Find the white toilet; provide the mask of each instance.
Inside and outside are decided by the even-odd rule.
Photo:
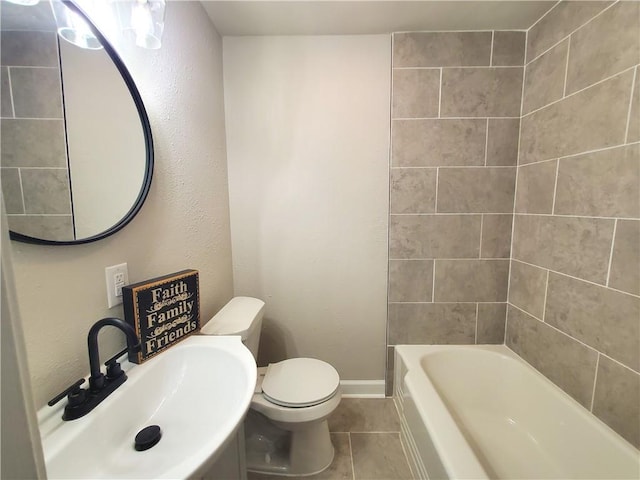
[[[267,367],[258,368],[258,378],[255,391],[245,423],[245,435],[247,459],[247,470],[263,473],[303,476],[316,474],[327,468],[333,462],[334,450],[330,438],[327,418],[337,407],[341,399],[339,376],[334,367],[324,361],[308,358],[294,358],[271,364]],[[201,334],[214,335],[239,335],[256,359],[258,350],[265,303],[259,299],[248,297],[235,297],[216,314],[201,330]]]

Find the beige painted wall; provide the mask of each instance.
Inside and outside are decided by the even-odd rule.
[[[5,209],[3,200],[0,195],[0,214],[1,218],[0,235],[1,254],[0,267],[0,302],[1,310],[0,341],[1,345],[0,374],[2,381],[0,396],[0,478],[28,479],[42,478],[46,476],[35,411],[31,406],[33,401],[22,330],[15,292],[15,285]]]
[[[288,356],[312,356],[335,365],[343,380],[380,380],[384,378],[385,346],[390,80],[390,36],[354,36],[306,37],[224,37],[225,100],[231,208],[235,294],[263,298],[267,305],[259,363],[278,360]]]
[[[110,310],[106,307],[104,267],[122,262],[129,263],[129,281],[133,282],[186,268],[194,268],[200,270],[201,306],[202,319],[208,319],[232,297],[232,279],[222,85],[222,43],[199,2],[169,2],[162,49],[155,51],[141,49],[121,52],[139,88],[150,118],[156,152],[156,164],[152,188],[145,205],[133,222],[116,235],[93,244],[65,247],[50,247],[13,243],[16,282],[36,405],[40,407],[51,397],[88,372],[86,336],[91,324],[105,316],[122,317],[121,305]],[[101,334],[103,359],[123,346],[124,342],[118,331],[111,337],[106,330]]]

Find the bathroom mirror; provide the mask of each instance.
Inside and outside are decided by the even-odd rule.
[[[114,49],[76,4],[66,0],[61,3],[85,21],[100,43],[97,49],[84,49],[69,43],[56,34],[56,25],[50,1],[41,0],[36,6],[24,6],[2,1],[0,11],[1,43],[1,124],[0,173],[11,238],[23,242],[58,245],[82,244],[102,239],[122,229],[139,211],[149,191],[153,168],[153,147],[149,121],[139,93],[126,67]]]

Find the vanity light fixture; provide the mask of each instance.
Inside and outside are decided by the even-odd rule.
[[[120,11],[120,18],[123,23],[122,28],[125,33],[133,35],[136,46],[148,49],[159,49],[161,46],[161,40],[164,28],[166,0],[130,0],[126,1],[115,2]]]
[[[67,7],[61,0],[52,0],[51,4],[57,27],[58,35],[65,40],[81,48],[94,50],[98,50],[103,48],[101,43],[93,33],[92,29],[81,15]]]
[[[7,2],[23,6],[33,6],[39,3],[39,0],[4,0],[7,1]]]
[[[161,39],[164,27],[166,0],[74,0],[73,3],[93,22],[103,35],[118,42],[121,36],[124,43],[131,41],[140,47],[148,49],[159,49],[161,45]],[[67,5],[68,1],[58,0],[51,0],[59,35],[66,40],[82,48],[99,50],[102,46],[83,17]],[[18,1],[34,1],[32,0],[14,0]]]
[[[138,0],[132,7],[131,18],[136,37],[136,45],[144,48],[153,49],[159,49],[161,45],[161,39],[164,27],[165,4],[165,0]]]

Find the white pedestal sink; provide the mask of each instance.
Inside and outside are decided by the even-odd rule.
[[[205,474],[220,456],[228,441],[232,440],[248,409],[256,381],[256,365],[252,355],[241,342],[240,337],[192,336],[139,366],[123,360],[122,366],[128,377],[127,381],[86,416],[72,421],[62,421],[65,400],[52,407],[45,407],[38,412],[38,417],[48,478],[116,479],[169,478],[193,478]],[[150,425],[159,425],[162,431],[161,441],[147,451],[135,451],[134,438],[141,429]]]

